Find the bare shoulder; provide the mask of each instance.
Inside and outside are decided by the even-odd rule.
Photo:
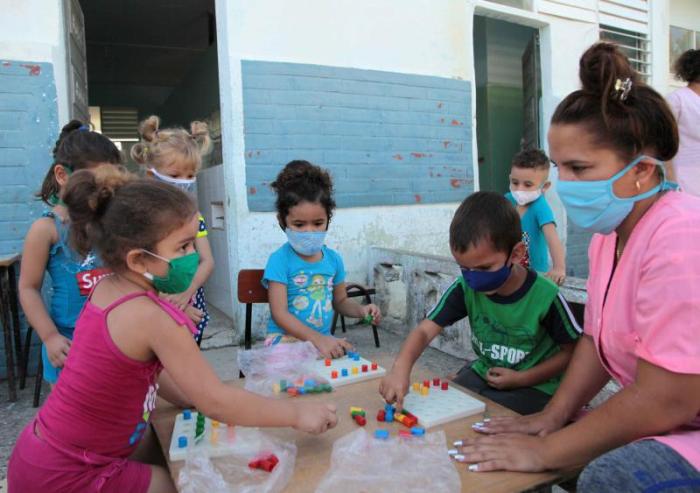
[[[29,241],[40,243],[46,242],[52,244],[58,241],[58,233],[53,218],[49,217],[41,217],[32,223],[27,233],[26,240]]]
[[[127,301],[113,308],[108,317],[108,322],[111,327],[117,328],[121,327],[132,328],[143,334],[154,331],[168,330],[178,326],[174,319],[155,301],[147,296],[138,296]]]

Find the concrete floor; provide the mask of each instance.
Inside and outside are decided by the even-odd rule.
[[[18,401],[14,403],[9,403],[6,381],[0,382],[0,493],[2,493],[2,481],[6,476],[7,462],[14,446],[14,442],[22,429],[32,418],[37,410],[31,406],[34,379],[32,377],[26,389],[20,391]],[[224,380],[236,378],[238,374],[238,369],[236,364],[238,347],[220,345],[232,342],[232,332],[229,327],[231,322],[219,314],[212,313],[212,340],[203,342],[203,348],[214,346],[210,349],[204,349],[203,353],[215,369],[218,375]],[[399,336],[380,329],[380,341],[382,346],[379,350],[375,348],[371,330],[365,326],[348,326],[347,339],[355,345],[358,351],[368,359],[380,352],[384,354],[396,354],[400,348],[402,340]],[[429,347],[420,359],[420,363],[438,376],[456,372],[462,365],[463,361]],[[42,392],[42,402],[49,391],[46,383]]]

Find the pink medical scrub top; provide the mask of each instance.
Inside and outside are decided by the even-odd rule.
[[[617,236],[614,232],[607,235],[594,235],[589,249],[590,271],[587,287],[588,299],[586,307],[584,332],[593,337],[600,359],[610,375],[624,387],[634,382],[639,358],[671,372],[686,374],[700,374],[700,199],[685,192],[667,192],[651,207],[636,226],[630,237],[610,283],[606,302],[604,300],[613,267]],[[662,436],[650,437],[671,447],[700,470],[700,414],[693,421]]]

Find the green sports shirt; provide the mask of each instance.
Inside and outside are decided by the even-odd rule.
[[[520,371],[529,369],[551,357],[560,350],[560,345],[575,342],[581,335],[582,331],[555,283],[533,271],[529,270],[523,285],[511,295],[503,296],[496,294],[488,295],[470,289],[462,277],[457,278],[426,317],[441,327],[446,327],[468,316],[471,329],[471,343],[477,358],[471,365],[472,370],[485,379],[489,368],[502,367]],[[556,391],[562,376],[558,375],[533,387],[550,395]]]

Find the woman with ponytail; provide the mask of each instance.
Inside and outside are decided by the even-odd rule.
[[[557,190],[572,222],[595,233],[589,249],[590,272],[587,286],[584,337],[579,341],[561,386],[541,413],[519,418],[495,418],[475,426],[475,430],[490,436],[461,441],[461,457],[475,471],[507,470],[530,471],[571,468],[588,464],[579,477],[577,492],[700,491],[700,323],[697,316],[700,299],[700,199],[683,192],[665,178],[664,162],[671,160],[678,150],[678,133],[674,117],[662,96],[644,83],[618,48],[610,43],[599,43],[588,49],[579,62],[582,88],[568,95],[555,110],[548,136],[551,158],[558,168]],[[582,409],[613,377],[623,388],[610,399],[572,423]]]

